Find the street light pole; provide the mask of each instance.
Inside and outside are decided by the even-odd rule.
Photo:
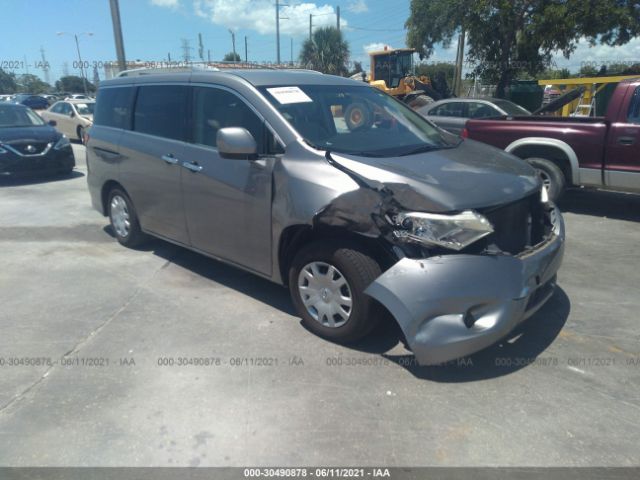
[[[88,96],[86,77],[80,51],[78,38],[77,34],[74,34],[74,36],[76,44],[78,56],[80,64],[81,73],[83,81],[83,84],[85,96]]]

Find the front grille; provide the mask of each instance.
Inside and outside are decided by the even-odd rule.
[[[544,239],[544,213],[539,192],[507,205],[486,210],[482,212],[494,227],[494,233],[486,237],[487,245],[493,245],[502,251],[515,255],[520,253],[528,247],[538,244]]]
[[[47,143],[37,142],[31,143],[10,144],[9,146],[23,155],[34,155],[42,153],[47,147]]]

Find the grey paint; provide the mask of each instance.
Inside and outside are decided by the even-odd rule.
[[[284,283],[278,255],[282,237],[287,228],[336,228],[385,242],[390,250],[393,244],[392,227],[384,217],[391,211],[412,210],[443,213],[502,205],[522,198],[541,188],[533,169],[520,159],[495,148],[469,140],[462,141],[457,147],[397,158],[368,158],[318,151],[308,146],[253,85],[325,83],[366,86],[359,82],[306,72],[250,72],[234,73],[195,73],[121,78],[103,82],[106,86],[164,82],[222,87],[238,94],[282,141],[286,153],[252,160],[223,159],[217,149],[126,132],[118,139],[113,129],[94,126],[88,151],[90,172],[89,181],[93,202],[103,212],[99,191],[111,173],[128,190],[146,231],[243,268],[278,283]],[[402,255],[396,252],[398,262],[366,290],[389,308],[401,325],[420,362],[442,361],[447,356],[469,353],[495,341],[522,319],[525,300],[534,291],[528,283],[532,278],[553,276],[562,258],[563,232],[552,242],[529,259],[456,255],[418,260],[401,259]],[[500,309],[500,326],[475,336],[463,346],[442,344],[442,352],[428,357],[418,324],[433,315],[427,304],[463,307],[479,299]],[[116,155],[108,162],[96,152],[111,140]],[[419,276],[424,267],[443,275]],[[460,292],[437,285],[460,285]],[[179,161],[169,163],[162,158],[170,154]],[[442,332],[454,333],[445,321]],[[430,298],[420,293],[429,290]]]
[[[257,148],[255,140],[251,134],[244,128],[238,127],[228,127],[218,130],[216,137],[216,143],[219,153],[223,156],[249,156],[257,154]]]
[[[416,260],[404,258],[374,281],[365,292],[383,304],[397,320],[419,364],[424,365],[438,364],[476,352],[500,340],[522,321],[537,311],[551,295],[555,286],[555,277],[563,257],[565,235],[563,222],[558,210],[553,207],[557,221],[552,237],[543,244],[525,256],[449,255]],[[472,326],[466,326],[465,319],[470,313],[475,321]],[[531,298],[539,290],[540,297],[529,304]]]
[[[415,110],[427,119],[439,127],[444,129],[454,134],[459,135],[464,128],[467,121],[470,117],[444,116],[430,114],[434,109],[444,104],[457,103],[476,103],[484,105],[494,110],[496,116],[505,115],[509,114],[490,100],[478,98],[451,98],[430,103]]]

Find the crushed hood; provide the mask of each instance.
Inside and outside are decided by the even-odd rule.
[[[540,188],[540,182],[534,171],[526,162],[496,148],[471,140],[464,140],[459,146],[408,156],[380,158],[357,156],[340,153],[331,153],[332,160],[341,170],[374,189],[385,189],[404,208],[437,213],[507,204],[527,196]]]

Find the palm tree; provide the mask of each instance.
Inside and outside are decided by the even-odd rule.
[[[347,65],[350,53],[348,43],[344,40],[340,31],[334,27],[324,27],[316,30],[313,34],[312,38],[305,41],[302,47],[299,59],[303,67],[319,71],[323,73],[338,75],[344,75],[348,72]]]

